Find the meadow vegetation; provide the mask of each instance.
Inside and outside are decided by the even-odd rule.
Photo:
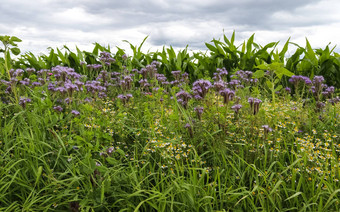
[[[263,47],[254,42],[254,35],[237,47],[234,43],[235,37],[234,32],[229,40],[225,35],[222,41],[215,39],[206,44],[208,51],[190,54],[186,48],[176,53],[172,47],[164,47],[162,51],[143,53],[140,46],[131,46],[133,55],[129,56],[119,46],[114,54],[111,49],[96,43],[92,52],[81,51],[77,47],[75,53],[65,46],[63,51],[50,48],[49,54],[37,56],[29,52],[21,55],[17,43],[22,40],[13,36],[0,36],[3,45],[0,49],[0,157],[0,211],[321,211],[340,211],[340,100],[339,96],[340,78],[340,56],[327,46],[325,49],[312,49],[307,39],[305,49],[288,41],[280,52],[276,47],[278,42],[269,43]],[[290,57],[285,57],[289,45],[297,46],[296,52]]]

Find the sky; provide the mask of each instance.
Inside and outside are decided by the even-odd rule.
[[[110,45],[113,50],[115,46],[128,50],[130,46],[122,40],[127,40],[134,45],[139,45],[145,37],[149,36],[142,48],[143,52],[161,50],[163,46],[173,46],[176,50],[183,49],[187,44],[189,50],[195,50],[206,51],[205,42],[210,42],[213,38],[222,40],[223,33],[230,38],[234,30],[236,35],[236,44],[240,44],[255,32],[255,42],[263,46],[271,42],[280,41],[279,50],[289,37],[294,42],[304,47],[306,37],[313,48],[324,48],[331,42],[330,48],[336,46],[335,52],[340,52],[340,0],[334,0],[127,0],[123,1],[111,0],[0,0],[0,35],[16,36],[24,41],[18,44],[22,52],[46,53],[48,47],[61,48],[64,44],[73,49],[76,45],[82,50],[90,51],[94,47],[93,43],[97,42],[105,46]]]

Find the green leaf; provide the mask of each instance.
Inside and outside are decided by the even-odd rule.
[[[219,52],[218,51],[213,45],[206,43],[205,44],[209,50],[215,53]]]
[[[58,55],[64,65],[68,64],[67,63],[66,59],[64,55],[59,49],[58,47],[57,49]]]
[[[18,48],[12,48],[10,49],[13,54],[15,55],[19,55],[20,53],[20,49]]]
[[[283,61],[284,59],[284,57],[288,49],[289,42],[290,40],[290,36],[289,38],[286,42],[283,48],[279,54],[281,62],[285,62]]]
[[[270,80],[266,80],[266,82],[267,86],[271,89],[273,86],[272,82]]]
[[[235,31],[234,29],[230,42],[231,40],[231,44],[234,45],[235,35]]]
[[[276,87],[274,91],[274,92],[279,91],[284,87],[281,85],[280,85]]]
[[[110,165],[116,165],[120,163],[121,162],[111,157],[107,157],[106,160]]]
[[[252,50],[252,48],[254,37],[255,34],[254,34],[248,39],[247,44],[247,53],[249,56]]]
[[[286,76],[290,77],[294,75],[294,73],[283,67],[281,67],[277,69],[280,73]]]
[[[141,48],[148,37],[147,35],[143,40],[139,47],[138,48],[138,52],[140,53],[141,52]]]
[[[307,38],[306,39],[306,45],[307,55],[306,55],[311,61],[314,66],[317,66],[318,64],[318,59],[316,57],[315,53],[311,47],[311,46]]]
[[[264,70],[268,70],[269,69],[269,65],[265,63],[263,64],[259,64],[261,65],[256,66],[256,68]]]
[[[39,181],[42,173],[42,168],[43,170],[42,166],[39,166],[38,170],[36,174],[36,179],[35,184],[36,186]]]
[[[224,35],[224,41],[229,45],[227,46],[231,46],[232,45],[228,38]]]
[[[254,74],[253,72],[253,77],[255,78],[259,78],[257,79],[264,77],[265,73],[263,70],[257,70]]]
[[[10,41],[15,42],[22,42],[22,40],[14,36],[13,35],[10,39]]]
[[[92,54],[95,54],[93,55],[98,56],[99,50],[99,44],[97,43],[95,43],[95,46],[92,52]]]
[[[242,53],[246,53],[245,52],[246,45],[244,40],[242,47]]]

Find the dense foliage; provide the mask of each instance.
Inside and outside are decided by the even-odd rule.
[[[0,211],[7,211],[198,211],[340,211],[340,199],[340,100],[338,96],[339,80],[339,56],[327,47],[323,50],[312,50],[307,40],[307,49],[299,47],[291,58],[284,57],[289,41],[280,53],[270,50],[278,44],[272,43],[263,47],[253,42],[253,36],[239,48],[234,45],[235,34],[230,41],[224,36],[225,43],[213,39],[213,44],[206,44],[211,54],[195,53],[191,57],[185,49],[176,54],[171,47],[160,52],[143,54],[140,47],[131,46],[134,56],[127,56],[122,48],[112,55],[109,49],[96,44],[92,53],[78,50],[75,54],[65,47],[66,52],[50,49],[50,54],[36,57],[30,52],[11,60],[11,55],[20,55],[17,43],[20,39],[8,36],[0,36],[3,46],[0,50],[4,57],[0,59],[1,78],[0,83]]]

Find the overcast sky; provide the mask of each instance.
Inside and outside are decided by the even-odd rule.
[[[306,36],[314,48],[324,48],[330,41],[332,47],[337,45],[336,51],[340,53],[340,0],[334,0],[125,0],[121,1],[111,0],[0,0],[0,35],[15,35],[24,41],[18,45],[24,51],[31,51],[35,53],[46,52],[47,47],[61,47],[65,44],[71,47],[77,46],[83,50],[92,50],[94,42],[113,47],[118,46],[126,49],[129,47],[121,40],[127,40],[136,46],[148,35],[143,51],[160,49],[164,45],[171,45],[180,49],[189,44],[189,49],[198,50],[206,50],[204,43],[209,42],[214,38],[219,39],[225,33],[229,39],[234,29],[236,33],[236,44],[240,44],[243,40],[248,38],[255,32],[255,42],[263,46],[270,42],[279,41],[283,45],[288,38],[304,47]]]

